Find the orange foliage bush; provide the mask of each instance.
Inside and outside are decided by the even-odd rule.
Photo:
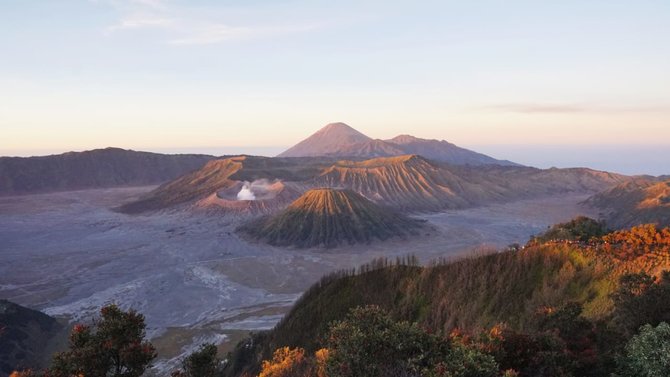
[[[653,273],[666,268],[670,263],[670,228],[657,229],[655,225],[651,224],[644,224],[633,228],[614,232],[606,235],[602,238],[602,242],[598,247],[598,251],[603,252],[612,257],[617,261],[626,263],[624,267],[627,270],[645,270]]]
[[[289,347],[284,347],[276,350],[273,355],[273,359],[269,361],[263,361],[262,365],[262,369],[258,377],[283,377],[300,376],[307,368],[307,361],[305,355],[305,350],[301,348],[290,349]]]
[[[303,348],[290,349],[289,347],[283,347],[276,350],[273,355],[273,359],[262,363],[262,369],[258,377],[327,377],[326,368],[326,364],[330,354],[330,350],[326,348],[322,348],[316,351],[313,357],[309,357]]]
[[[29,370],[25,371],[15,371],[10,374],[9,377],[30,377],[34,376],[33,372]]]
[[[315,373],[316,377],[327,377],[326,370],[326,364],[328,360],[330,354],[330,350],[326,348],[322,348],[315,352]]]

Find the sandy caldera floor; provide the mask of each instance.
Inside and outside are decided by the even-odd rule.
[[[326,273],[343,268],[350,268],[382,256],[392,257],[413,254],[424,260],[461,255],[474,249],[503,247],[514,242],[522,243],[551,224],[569,219],[579,214],[594,215],[577,204],[587,197],[576,195],[521,201],[472,209],[416,216],[427,220],[435,229],[430,236],[333,249],[293,250],[246,242],[233,232],[242,220],[238,216],[217,216],[181,211],[132,216],[116,213],[111,208],[146,192],[153,187],[138,187],[79,191],[0,198],[0,297],[55,315],[83,321],[92,319],[102,305],[114,302],[125,308],[133,307],[146,316],[149,335],[157,346],[161,359],[157,364],[157,371],[162,372],[172,367],[179,359],[203,342],[217,342],[225,350],[249,331],[271,328],[304,290]]]

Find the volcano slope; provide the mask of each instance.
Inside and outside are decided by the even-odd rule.
[[[256,239],[278,246],[294,246],[299,248],[320,246],[333,247],[343,244],[368,243],[374,240],[384,240],[394,237],[405,237],[418,234],[422,226],[420,222],[401,215],[389,209],[376,205],[353,191],[321,188],[309,190],[283,211],[274,216],[259,219],[241,227],[240,231]]]
[[[290,159],[247,156],[237,156],[210,161],[199,169],[160,186],[139,199],[125,204],[117,208],[122,213],[133,214],[166,209],[182,205],[199,203],[203,206],[211,205],[221,208],[228,206],[239,212],[240,206],[253,207],[277,207],[278,203],[269,203],[273,200],[244,201],[226,200],[227,197],[234,197],[245,181],[266,180],[275,182],[276,191],[274,196],[285,206],[300,195],[305,189],[298,190],[295,185],[283,184],[284,181],[299,182],[310,179],[325,167],[332,163],[333,159],[313,158],[294,158]]]
[[[594,194],[627,181],[630,177],[583,168],[567,169],[539,169],[526,167],[493,165],[477,166],[462,166],[436,162],[417,155],[389,156],[360,161],[339,161],[324,157],[276,158],[241,156],[210,161],[202,168],[163,185],[136,201],[123,205],[119,210],[126,213],[137,213],[186,205],[201,208],[213,208],[259,214],[276,212],[284,208],[308,189],[322,187],[349,189],[378,204],[406,211],[423,212],[470,208],[483,205],[565,194]],[[273,186],[272,195],[257,195],[263,200],[249,201],[237,201],[236,194],[247,181],[253,186],[253,181],[265,181]]]
[[[433,211],[447,209],[461,209],[491,203],[499,203],[567,193],[593,193],[607,189],[630,178],[620,175],[581,168],[569,169],[543,169],[491,165],[485,166],[458,166],[435,162],[416,155],[405,156],[387,157],[361,161],[340,161],[326,169],[310,183],[315,186],[347,188],[357,192],[375,202],[404,210],[417,211]]]
[[[396,208],[412,210],[426,210],[440,208],[463,208],[469,205],[464,193],[478,189],[475,185],[459,177],[419,156],[411,155],[407,156],[378,158],[359,162],[349,161],[340,161],[323,171],[320,176],[314,179],[313,184],[318,186],[347,188],[362,194],[369,199]]]
[[[619,185],[604,192],[595,195],[587,200],[586,203],[602,211],[604,219],[608,226],[615,228],[623,228],[645,223],[652,223],[662,226],[670,226],[670,180],[659,181],[652,178],[640,178]]]

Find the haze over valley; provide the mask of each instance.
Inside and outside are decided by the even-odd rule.
[[[370,1],[56,0],[2,2],[0,13],[0,377],[670,377],[670,229],[670,3],[660,1]]]
[[[160,155],[114,149],[27,159],[0,159],[3,177],[0,207],[4,266],[1,271],[1,297],[71,323],[92,317],[101,306],[111,303],[141,311],[147,317],[148,335],[161,352],[153,373],[165,373],[202,342],[213,342],[228,351],[249,331],[271,329],[303,292],[323,275],[362,264],[379,257],[391,258],[413,255],[423,262],[504,248],[511,244],[521,244],[550,225],[582,215],[598,217],[606,199],[621,187],[664,185],[659,177],[633,177],[581,168],[543,170],[498,160],[444,142],[398,137],[411,150],[390,149],[381,141],[370,148],[358,146],[372,141],[344,123],[330,124],[278,157]],[[357,155],[345,157],[354,149]]]

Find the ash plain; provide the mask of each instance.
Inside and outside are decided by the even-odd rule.
[[[124,215],[110,209],[144,194],[155,187],[132,187],[75,191],[0,198],[0,297],[73,322],[93,319],[100,307],[108,303],[116,303],[125,308],[133,308],[145,314],[149,336],[158,348],[159,358],[155,364],[154,373],[161,375],[175,366],[180,359],[205,342],[216,342],[224,352],[251,331],[273,328],[303,291],[325,274],[339,269],[355,267],[379,257],[394,257],[415,254],[423,263],[438,258],[454,258],[485,249],[501,248],[513,243],[525,243],[530,236],[555,223],[568,220],[580,214],[594,216],[593,212],[579,204],[587,195],[564,195],[439,213],[414,215],[433,225],[432,234],[409,240],[394,240],[366,245],[344,246],[333,249],[286,249],[245,241],[233,231],[246,219],[238,214],[214,214],[206,212],[177,210],[141,215]]]

